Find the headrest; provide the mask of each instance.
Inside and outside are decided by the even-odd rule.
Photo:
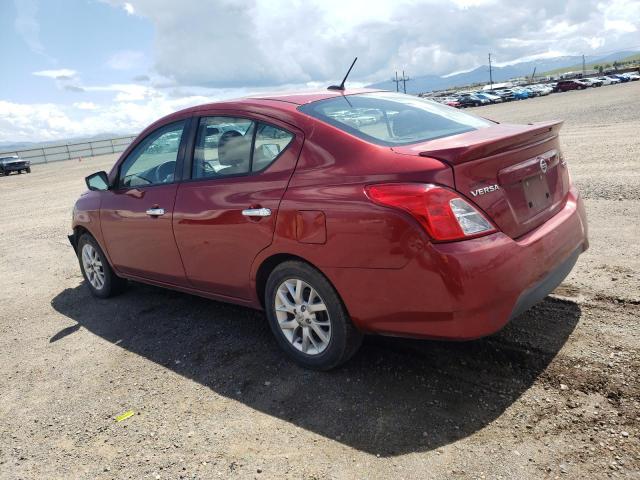
[[[248,160],[249,152],[247,148],[247,139],[239,132],[235,130],[230,130],[223,133],[218,144],[218,160],[220,164],[229,166],[236,165]]]

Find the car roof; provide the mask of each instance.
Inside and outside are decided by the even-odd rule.
[[[196,110],[200,111],[210,109],[223,108],[260,103],[273,105],[273,102],[282,102],[298,106],[318,101],[337,97],[384,91],[379,89],[374,89],[360,88],[358,89],[332,90],[326,89],[322,90],[304,91],[289,91],[255,94],[244,97],[203,104],[183,110],[180,112]]]
[[[191,115],[206,114],[211,111],[232,110],[230,111],[244,110],[256,113],[263,113],[286,122],[290,123],[292,111],[296,112],[298,106],[322,100],[352,95],[386,91],[377,89],[356,88],[358,89],[332,90],[327,89],[323,90],[266,93],[198,105],[177,111],[159,119],[151,124],[140,133],[139,137],[145,136],[149,132],[162,125],[183,119]]]
[[[270,100],[281,101],[301,105],[321,100],[342,96],[383,91],[379,89],[375,89],[359,88],[361,89],[330,90],[328,89],[304,92],[278,92],[252,95],[244,98],[255,99]]]

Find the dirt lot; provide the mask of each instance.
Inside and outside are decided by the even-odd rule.
[[[66,239],[73,201],[83,189],[83,176],[113,164],[113,156],[34,167],[32,174],[0,178],[0,478],[172,478],[416,479],[499,478],[640,478],[640,226],[640,81],[477,109],[476,113],[501,121],[531,121],[564,117],[563,142],[572,173],[586,198],[591,231],[591,246],[567,281],[553,295],[493,337],[465,344],[370,338],[351,363],[332,373],[315,373],[295,367],[281,356],[261,313],[135,284],[124,295],[105,301],[93,299],[82,284],[76,260]],[[130,409],[136,415],[118,423],[113,418]]]

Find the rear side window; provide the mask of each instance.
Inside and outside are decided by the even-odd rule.
[[[293,138],[292,134],[282,129],[266,124],[243,118],[223,117],[202,117],[199,122],[192,168],[192,178],[215,178],[236,175],[244,175],[265,169],[284,151]]]
[[[254,149],[254,153],[252,165],[252,171],[258,171],[262,170],[272,163],[289,144],[293,140],[293,135],[289,132],[267,124],[259,123],[257,128]]]
[[[417,97],[390,92],[377,92],[355,95],[341,96],[310,103],[299,107],[299,110],[349,133],[372,143],[385,146],[406,145],[459,134],[491,126],[491,122],[437,103]]]
[[[250,171],[251,155],[251,149],[255,127],[255,123],[249,119],[228,117],[205,117],[200,119],[199,123],[193,160],[192,178],[204,178],[246,174]]]

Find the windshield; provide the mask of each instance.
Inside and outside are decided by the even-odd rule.
[[[301,111],[371,143],[387,146],[406,145],[467,132],[491,126],[491,122],[423,98],[391,92],[378,92],[336,97],[307,104],[298,108]]]

